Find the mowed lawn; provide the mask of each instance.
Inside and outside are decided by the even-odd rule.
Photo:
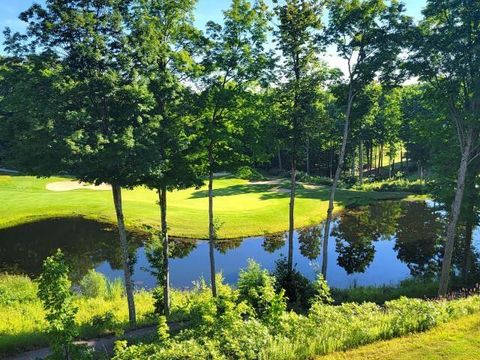
[[[28,176],[0,175],[0,229],[45,218],[71,216],[81,216],[102,221],[115,222],[115,215],[111,192],[83,189],[60,192],[46,190],[47,183],[70,180],[65,178],[56,178],[40,179]],[[219,236],[223,238],[229,238],[278,232],[288,229],[288,207],[289,201],[288,182],[272,183],[251,183],[245,180],[230,178],[217,178],[214,183],[214,210],[217,223],[220,225]],[[199,189],[194,188],[168,193],[168,218],[171,236],[206,238],[208,233],[208,201],[206,187]],[[157,226],[159,222],[159,212],[156,192],[139,186],[132,190],[124,190],[123,197],[126,222],[131,229],[145,224]],[[297,191],[295,222],[296,228],[318,223],[325,219],[328,202],[328,187],[313,187],[300,185]],[[396,193],[363,192],[351,190],[339,190],[337,198],[337,211],[347,205],[364,204],[379,200],[408,198],[408,194]]]
[[[425,333],[416,334],[405,337],[372,344],[354,350],[341,353],[336,353],[326,356],[317,358],[316,360],[418,360],[438,360],[442,359],[449,360],[476,360],[480,358],[480,317],[477,313],[444,324]]]

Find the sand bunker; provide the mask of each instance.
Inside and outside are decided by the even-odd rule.
[[[100,191],[111,190],[111,186],[108,184],[94,185],[86,183],[75,181],[63,181],[59,182],[54,182],[46,184],[46,189],[52,191],[60,192],[64,191],[68,191],[80,189],[84,189],[95,190]]]

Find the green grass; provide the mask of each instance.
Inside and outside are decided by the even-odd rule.
[[[51,182],[69,180],[64,178],[37,179],[36,177],[0,175],[0,229],[41,219],[57,217],[82,216],[91,219],[110,222],[115,222],[115,215],[110,191],[98,191],[83,189],[64,192],[54,192],[45,189],[46,185]],[[222,225],[218,235],[223,238],[230,238],[279,232],[288,229],[288,213],[289,193],[278,189],[288,188],[288,183],[277,184],[252,184],[245,180],[230,178],[219,178],[214,181],[215,195],[214,206],[215,216]],[[188,237],[205,238],[208,232],[208,201],[206,187],[199,189],[190,189],[171,192],[168,199],[168,217],[171,235]],[[156,204],[158,195],[153,191],[141,187],[124,191],[123,197],[126,222],[132,228],[142,224],[158,225],[159,211]],[[318,223],[325,219],[328,203],[329,187],[304,187],[300,186],[297,192],[295,223],[296,228]],[[407,193],[397,192],[370,192],[351,190],[338,190],[336,211],[348,205],[360,205],[379,200],[410,198]]]
[[[477,313],[444,324],[425,333],[411,335],[406,337],[376,343],[359,348],[351,351],[332,354],[328,356],[317,358],[317,360],[338,360],[342,359],[355,360],[375,359],[382,360],[421,360],[452,359],[473,360],[479,358],[480,340],[480,317]]]

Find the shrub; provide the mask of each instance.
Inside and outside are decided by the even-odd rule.
[[[119,278],[117,278],[111,281],[107,281],[107,297],[109,300],[113,300],[122,298],[125,294],[125,287],[122,280]]]
[[[0,275],[0,306],[4,306],[16,304],[21,303],[28,303],[37,300],[37,295],[38,287],[28,276],[2,274],[4,275]]]
[[[264,180],[265,178],[262,174],[255,169],[248,166],[243,166],[238,169],[235,173],[236,177],[241,179],[253,181],[257,181]]]
[[[332,178],[320,176],[308,175],[306,172],[298,171],[296,175],[296,177],[297,181],[309,184],[316,185],[331,186],[333,182]]]
[[[38,295],[42,302],[46,312],[45,317],[49,324],[49,333],[54,354],[59,358],[70,359],[73,340],[76,334],[75,317],[78,310],[73,304],[73,296],[71,290],[71,283],[68,277],[69,271],[64,259],[63,254],[59,248],[55,254],[47,258],[43,264],[43,271],[39,280],[39,284]]]
[[[91,298],[104,297],[108,297],[109,293],[108,284],[106,277],[102,274],[97,272],[93,269],[88,271],[86,275],[82,278],[79,284],[81,294],[87,297]]]
[[[91,326],[95,328],[99,334],[103,334],[114,333],[120,336],[123,332],[122,325],[113,311],[109,310],[101,315],[94,315],[91,320]]]
[[[365,183],[362,185],[356,185],[354,189],[367,191],[388,192],[407,192],[417,194],[427,194],[431,189],[430,183],[426,183],[419,180],[397,179],[390,179],[390,180],[370,182]]]
[[[283,257],[276,261],[276,265],[273,274],[276,280],[275,284],[278,292],[283,289],[288,300],[288,304],[290,308],[300,311],[303,311],[309,308],[310,304],[310,300],[314,295],[314,290],[311,282],[296,269],[295,268],[290,272],[288,268],[288,264],[287,259]]]
[[[277,294],[275,290],[275,278],[269,274],[267,270],[261,268],[259,264],[250,259],[247,268],[240,271],[239,278],[237,285],[239,292],[238,301],[245,301],[253,308],[257,316],[269,322],[277,322],[278,318],[285,309],[284,289],[281,289]]]
[[[319,273],[316,278],[312,285],[313,286],[314,294],[313,298],[309,301],[315,302],[319,302],[327,304],[330,304],[334,302],[334,300],[331,293],[330,287],[329,287],[327,282],[321,273]]]

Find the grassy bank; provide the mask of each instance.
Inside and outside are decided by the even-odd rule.
[[[110,191],[101,191],[82,189],[60,192],[46,190],[47,183],[70,180],[63,178],[38,179],[33,177],[23,176],[0,175],[0,229],[45,218],[75,216],[83,216],[90,219],[112,222],[116,221]],[[221,225],[219,236],[223,238],[230,238],[279,232],[288,228],[288,183],[251,183],[246,180],[227,178],[215,179],[215,215]],[[208,223],[208,201],[206,187],[199,189],[190,189],[171,192],[168,199],[168,216],[171,235],[200,238],[207,237]],[[301,227],[318,223],[324,220],[328,203],[329,188],[321,186],[300,186],[297,192],[295,227]],[[155,192],[144,188],[137,188],[124,192],[124,207],[127,224],[132,227],[142,224],[157,225],[159,216],[156,204],[158,198]],[[382,192],[347,190],[338,190],[337,195],[337,211],[348,205],[366,204],[379,200],[410,198],[407,192]]]
[[[317,358],[317,360],[363,360],[367,359],[374,360],[415,360],[419,359],[426,360],[454,359],[459,360],[473,360],[478,359],[478,349],[480,349],[480,316],[477,314],[463,317],[448,323],[443,324],[436,328],[425,333],[415,334],[397,339],[375,343],[351,351],[336,353],[326,356]]]

